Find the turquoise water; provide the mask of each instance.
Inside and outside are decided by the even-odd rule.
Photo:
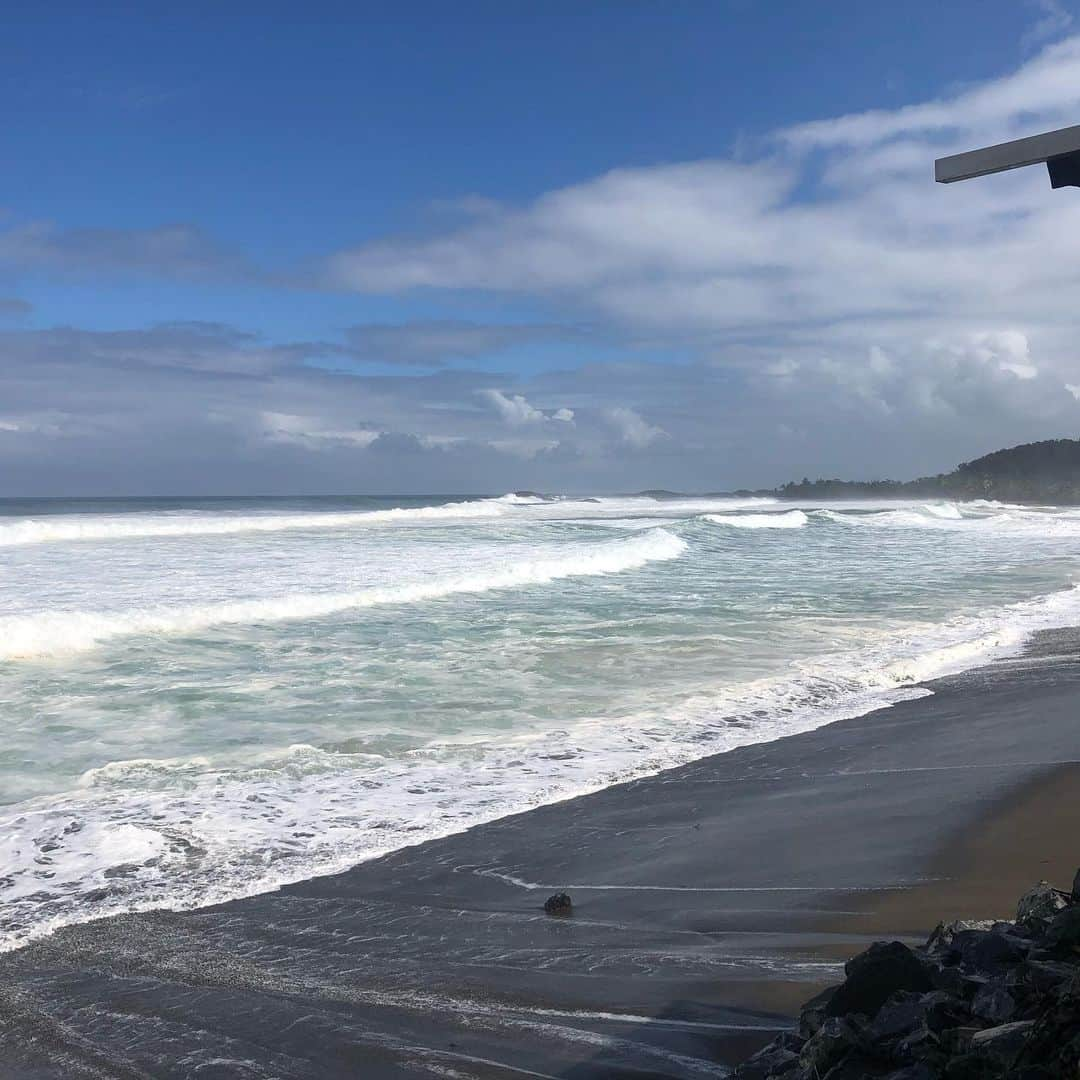
[[[0,945],[12,945],[58,925],[121,910],[201,904],[261,891],[469,825],[747,743],[780,737],[924,692],[912,683],[1017,650],[1033,629],[1076,622],[1080,511],[987,504],[851,503],[816,506],[757,500],[616,498],[547,500],[508,496],[451,500],[297,499],[0,502],[0,695],[6,734],[0,749]]]

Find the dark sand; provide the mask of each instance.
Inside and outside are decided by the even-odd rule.
[[[1069,883],[1080,858],[1080,641],[1074,631],[1042,635],[1023,660],[1000,663],[934,685],[934,696],[772,743],[744,748],[653,777],[506,819],[274,893],[195,912],[135,915],[74,927],[0,959],[0,1077],[336,1078],[341,1077],[692,1077],[719,1075],[789,1023],[800,1002],[840,973],[840,961],[880,936],[924,936],[940,918],[1009,916],[1019,893],[1042,877]],[[550,919],[539,906],[557,888],[572,893],[575,915]]]

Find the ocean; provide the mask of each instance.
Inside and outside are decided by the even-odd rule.
[[[749,743],[769,741],[931,692],[919,683],[1014,654],[1035,630],[1079,623],[1080,510],[990,503],[867,502],[803,504],[761,498],[505,497],[419,498],[0,500],[0,949],[14,947],[60,926],[123,911],[198,907],[341,869],[389,851]]]

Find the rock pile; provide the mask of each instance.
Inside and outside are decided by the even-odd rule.
[[[875,1077],[903,1080],[1080,1080],[1080,871],[1069,894],[1042,882],[1020,899],[1014,922],[957,922],[939,925],[922,948],[910,949],[901,942],[877,943],[847,963],[845,982],[822,993],[802,1007],[798,1032],[784,1033],[736,1070],[736,1080],[858,1080]]]

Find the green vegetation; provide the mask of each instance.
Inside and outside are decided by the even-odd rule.
[[[1022,445],[993,452],[970,462],[962,463],[952,472],[905,482],[884,480],[862,482],[833,479],[804,480],[785,484],[775,492],[783,498],[816,499],[872,497],[879,498],[930,497],[956,499],[992,499],[1006,502],[1068,504],[1080,504],[1080,440],[1056,439]]]

